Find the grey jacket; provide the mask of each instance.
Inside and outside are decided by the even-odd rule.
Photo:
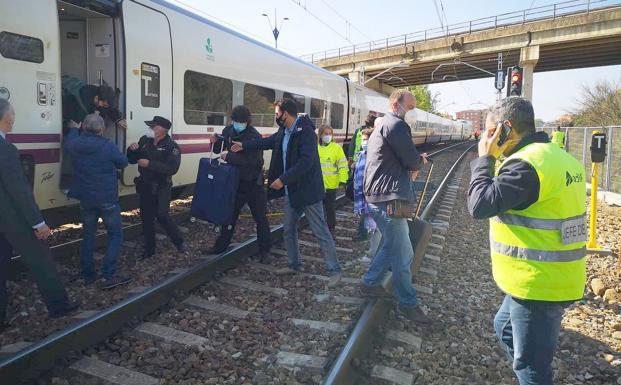
[[[368,202],[373,203],[384,202],[398,199],[411,201],[413,197],[410,175],[410,171],[418,170],[422,163],[422,158],[413,143],[409,125],[403,120],[392,113],[387,113],[382,119],[381,126],[374,130],[369,139],[364,178],[364,193]]]

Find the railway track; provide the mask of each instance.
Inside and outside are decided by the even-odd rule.
[[[24,349],[0,363],[0,382],[10,384],[31,380],[44,371],[57,367],[50,373],[55,383],[84,384],[90,378],[111,375],[130,378],[139,378],[145,383],[191,384],[196,383],[269,383],[268,378],[306,383],[345,383],[352,379],[352,361],[359,360],[364,350],[359,347],[381,321],[382,309],[390,305],[382,301],[365,301],[356,296],[356,287],[366,266],[360,258],[366,246],[350,241],[357,222],[340,196],[341,209],[336,233],[337,251],[344,270],[342,285],[335,289],[327,289],[318,247],[306,229],[299,234],[302,259],[306,264],[304,273],[294,276],[282,277],[274,274],[275,266],[246,262],[257,251],[256,238],[247,240],[228,252],[190,267],[116,305],[89,317]],[[456,152],[465,149],[461,144],[437,151],[436,169],[439,175],[444,177],[427,203],[424,215],[428,217],[446,189],[455,167],[447,167],[444,175],[438,166],[441,157],[447,156],[446,165],[452,165]],[[284,247],[278,243],[282,237],[282,226],[275,226],[272,231],[274,254],[285,254]],[[283,266],[286,262],[284,256],[275,263]],[[421,287],[418,292],[428,292],[427,288]],[[326,378],[322,375],[331,366]]]

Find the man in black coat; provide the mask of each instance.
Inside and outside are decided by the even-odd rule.
[[[140,202],[140,213],[143,224],[143,233],[145,244],[143,259],[152,257],[155,252],[155,222],[156,218],[168,235],[179,252],[188,253],[181,232],[170,217],[169,212],[172,189],[172,176],[178,172],[181,160],[181,154],[177,143],[168,135],[168,131],[171,127],[171,122],[160,116],[155,116],[153,120],[144,122],[148,125],[147,133],[140,138],[138,143],[131,144],[127,150],[127,156],[130,164],[138,164],[140,176],[135,179],[136,189]]]
[[[15,113],[9,102],[4,99],[0,99],[0,165],[0,233],[0,331],[9,326],[6,322],[6,309],[8,302],[6,284],[9,264],[14,250],[21,256],[21,260],[26,264],[35,280],[49,312],[49,316],[53,318],[63,316],[76,309],[78,304],[68,302],[67,294],[61,282],[52,258],[51,251],[44,241],[50,236],[50,230],[43,218],[34,199],[32,190],[24,175],[17,148],[6,140],[6,136],[12,129],[15,118]]]
[[[251,113],[247,107],[240,105],[233,109],[231,115],[232,124],[223,129],[222,136],[213,146],[213,151],[221,154],[221,158],[229,164],[237,167],[239,172],[239,183],[235,199],[233,222],[223,228],[213,247],[205,251],[206,254],[218,254],[224,252],[230,243],[241,208],[247,203],[257,227],[257,236],[259,245],[260,259],[261,263],[268,263],[272,260],[269,252],[271,245],[269,224],[266,214],[266,194],[263,185],[263,151],[258,149],[241,152],[221,152],[223,145],[226,150],[230,149],[232,141],[243,142],[262,138],[261,134],[251,125]]]
[[[270,185],[267,197],[274,198],[284,196],[284,237],[287,250],[289,267],[279,272],[283,274],[295,273],[301,269],[297,228],[300,217],[304,214],[314,235],[318,239],[322,255],[326,263],[326,269],[331,276],[328,286],[337,286],[341,278],[341,269],[336,256],[335,244],[324,217],[323,204],[325,193],[314,125],[306,115],[298,115],[296,103],[288,98],[275,103],[275,113],[276,123],[280,126],[278,131],[269,137],[245,142],[236,142],[230,147],[233,152],[271,149],[272,153],[268,177]]]

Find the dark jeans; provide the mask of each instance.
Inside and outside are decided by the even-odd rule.
[[[93,259],[98,219],[102,218],[107,231],[108,242],[102,268],[102,274],[105,279],[111,279],[116,273],[117,260],[121,249],[123,238],[120,205],[117,203],[111,203],[89,206],[81,206],[81,212],[83,224],[83,238],[80,250],[80,262],[82,273],[85,278],[95,278],[95,272]]]
[[[171,184],[159,185],[153,185],[142,182],[138,182],[136,188],[139,195],[140,205],[140,213],[143,225],[143,234],[145,242],[145,252],[152,255],[155,251],[155,219],[157,219],[172,241],[175,246],[180,246],[183,242],[183,238],[181,233],[176,225],[170,217],[169,212],[171,196]]]
[[[325,197],[323,201],[323,204],[326,217],[326,221],[329,229],[333,233],[336,225],[336,201],[337,189],[325,189]]]
[[[241,209],[247,203],[250,209],[253,218],[256,223],[256,228],[259,247],[260,252],[269,252],[271,245],[270,226],[266,214],[266,209],[267,203],[265,190],[262,185],[258,185],[255,179],[248,181],[240,181],[237,192],[236,192],[233,221],[230,225],[222,227],[221,232],[215,243],[214,247],[219,250],[225,250],[230,243],[234,233],[236,223]]]
[[[553,372],[551,366],[561,325],[561,321],[565,307],[570,303],[566,302],[551,302],[516,299],[507,294],[494,319],[494,326],[497,337],[513,364],[513,369],[518,379],[520,385],[553,385]]]
[[[6,283],[10,261],[14,250],[21,256],[21,260],[28,268],[32,277],[36,283],[49,312],[59,310],[67,306],[67,295],[56,269],[50,249],[44,241],[40,241],[34,236],[34,232],[27,227],[15,225],[16,227],[4,229],[0,235],[0,323],[4,321],[8,302]]]

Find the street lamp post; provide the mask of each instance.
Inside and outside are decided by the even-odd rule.
[[[266,17],[268,21],[269,26],[272,31],[275,41],[275,48],[277,48],[278,47],[277,42],[278,42],[278,38],[282,29],[282,24],[286,21],[290,19],[287,17],[282,18],[281,22],[280,23],[280,29],[278,26],[277,11],[275,8],[274,13],[274,25],[272,28],[272,24],[268,14],[263,12],[262,16]]]

